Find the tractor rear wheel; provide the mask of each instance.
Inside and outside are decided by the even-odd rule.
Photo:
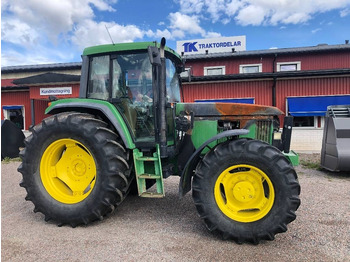
[[[275,234],[287,231],[287,224],[293,221],[296,217],[295,212],[300,204],[300,188],[295,171],[291,164],[279,150],[266,143],[256,140],[239,139],[220,144],[208,153],[198,165],[193,179],[192,194],[198,212],[209,230],[217,233],[225,239],[232,239],[239,243],[247,242],[258,244],[260,240],[273,240]]]
[[[32,135],[25,140],[25,149],[20,153],[22,163],[18,170],[24,178],[20,184],[27,192],[26,200],[32,201],[35,207],[34,212],[43,212],[46,221],[53,219],[59,225],[68,224],[74,227],[80,224],[86,224],[96,220],[100,220],[107,214],[113,211],[118,204],[122,202],[126,195],[131,182],[130,168],[128,161],[128,153],[120,141],[119,136],[108,128],[106,123],[88,114],[71,112],[58,114],[45,119],[38,125],[33,128]]]

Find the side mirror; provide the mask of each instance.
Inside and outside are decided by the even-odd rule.
[[[156,65],[160,66],[161,64],[160,54],[158,48],[155,46],[148,46],[148,53],[150,61],[150,62],[152,65]]]

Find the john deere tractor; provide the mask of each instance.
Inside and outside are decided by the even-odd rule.
[[[278,116],[283,113],[276,108],[256,105],[225,103],[183,103],[179,73],[183,72],[183,61],[178,54],[166,46],[164,37],[161,42],[126,43],[97,46],[86,48],[83,53],[79,98],[58,100],[53,97],[46,111],[50,116],[31,129],[32,134],[25,141],[25,148],[21,152],[22,163],[18,170],[23,176],[23,181],[19,184],[27,190],[26,200],[34,202],[34,212],[43,212],[46,221],[53,220],[60,226],[66,224],[73,227],[102,219],[117,208],[129,193],[136,193],[141,197],[159,198],[166,196],[162,180],[172,175],[179,176],[179,195],[183,196],[191,190],[195,206],[208,229],[220,235],[225,239],[232,239],[238,243],[248,242],[257,243],[261,240],[273,240],[276,234],[287,230],[286,225],[296,218],[295,212],[300,204],[300,188],[292,162],[295,156],[290,153],[286,155],[274,145],[275,132],[279,130]]]

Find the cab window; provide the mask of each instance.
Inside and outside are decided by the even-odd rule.
[[[167,98],[167,102],[169,103],[180,102],[180,88],[179,77],[176,71],[176,68],[174,64],[170,59],[166,59],[166,80]]]
[[[95,57],[91,58],[90,63],[89,79],[88,86],[88,98],[92,98],[106,100],[108,99],[109,95],[108,87],[109,83],[109,56],[98,56],[100,57]]]

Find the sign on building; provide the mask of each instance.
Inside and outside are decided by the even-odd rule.
[[[58,95],[68,95],[72,94],[72,87],[52,87],[48,88],[40,88],[40,94],[41,96]]]
[[[236,51],[246,51],[246,36],[235,36],[233,37],[225,37],[217,38],[203,39],[189,40],[181,41],[177,41],[177,51],[179,54],[186,55],[202,54],[211,53],[229,52]]]

